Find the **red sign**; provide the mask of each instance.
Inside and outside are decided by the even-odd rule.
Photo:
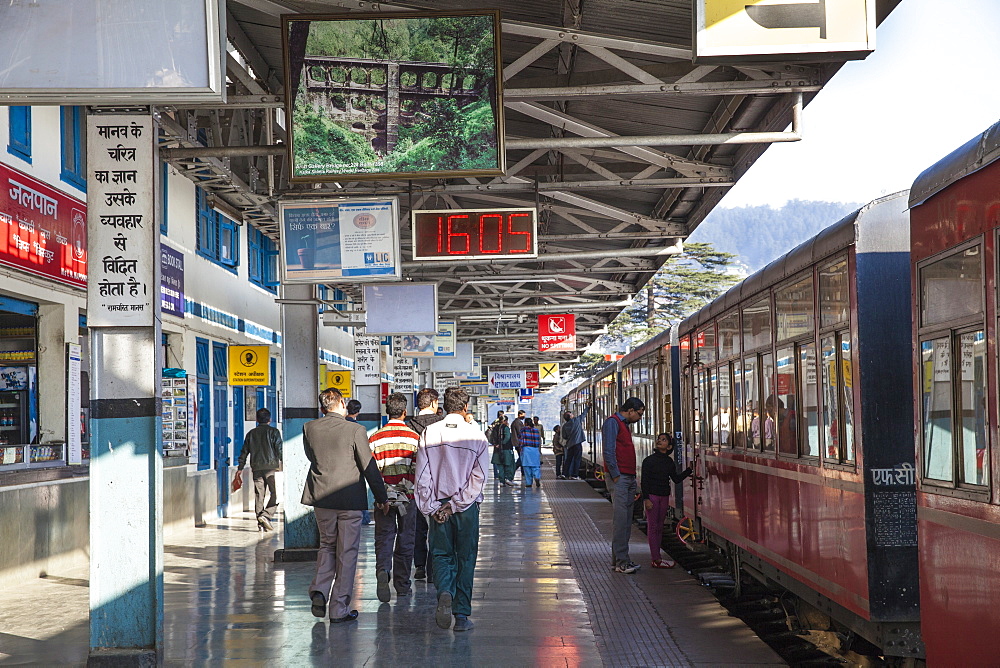
[[[0,163],[0,263],[70,285],[85,288],[87,279],[87,220],[85,204],[27,175]]]
[[[535,389],[539,388],[539,371],[526,371],[526,389]]]
[[[575,330],[575,314],[562,314],[560,315],[538,315],[538,347],[540,351],[576,351]]]
[[[414,246],[413,260],[465,258],[518,257],[537,257],[537,218],[535,209],[520,209],[448,210],[416,210],[412,212]]]

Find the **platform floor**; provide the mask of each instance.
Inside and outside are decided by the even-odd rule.
[[[250,514],[187,530],[166,540],[164,665],[373,666],[768,666],[786,665],[740,621],[728,616],[711,595],[681,570],[651,570],[643,532],[633,531],[632,559],[646,567],[633,576],[614,573],[609,569],[611,505],[584,482],[554,480],[548,466],[542,490],[489,486],[482,508],[480,548],[473,603],[473,632],[442,631],[434,624],[435,591],[432,584],[416,580],[412,597],[380,604],[375,595],[373,527],[363,528],[355,604],[361,613],[358,622],[336,625],[312,617],[307,592],[314,563],[274,564],[273,551],[281,546],[280,533],[260,535]],[[55,573],[0,593],[0,665],[84,665],[88,649],[88,572]]]

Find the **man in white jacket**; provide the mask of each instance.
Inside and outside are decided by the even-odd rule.
[[[445,630],[451,627],[454,616],[454,631],[467,631],[475,625],[467,618],[471,613],[471,600],[479,538],[479,505],[482,500],[489,464],[488,442],[481,429],[465,420],[469,400],[468,393],[460,388],[448,388],[444,397],[445,419],[427,426],[421,435],[416,462],[415,499],[419,510],[428,517],[430,551],[433,562],[434,583],[438,592],[438,603],[435,616],[437,625]]]

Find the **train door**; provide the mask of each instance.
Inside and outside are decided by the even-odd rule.
[[[683,337],[680,341],[680,368],[681,420],[682,442],[677,445],[682,449],[684,463],[694,465],[696,461],[696,446],[698,439],[697,426],[699,422],[697,394],[698,390],[697,375],[697,368],[692,361],[690,350],[690,337]],[[694,516],[696,507],[696,497],[690,485],[685,490],[683,502],[683,515]]]
[[[216,455],[215,459],[217,474],[218,500],[217,508],[219,517],[228,517],[229,489],[229,475],[228,471],[230,463],[229,447],[230,443],[229,427],[228,354],[227,345],[213,342],[212,347],[213,375],[213,445]]]

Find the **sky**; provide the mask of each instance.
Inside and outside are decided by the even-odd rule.
[[[803,111],[803,141],[772,145],[721,201],[721,207],[768,205],[779,207],[791,199],[863,202],[909,187],[922,171],[1000,119],[1000,0],[903,0],[876,31],[876,50],[864,60],[848,62]]]

